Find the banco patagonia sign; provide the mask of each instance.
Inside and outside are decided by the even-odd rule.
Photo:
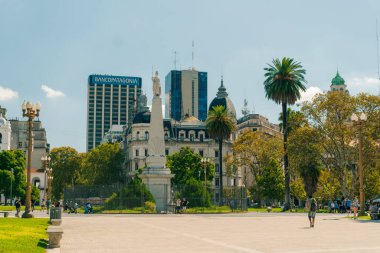
[[[137,85],[141,85],[141,78],[137,77],[131,77],[113,76],[92,76],[92,83],[103,84],[118,84]]]

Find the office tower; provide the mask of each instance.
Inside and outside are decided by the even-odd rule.
[[[178,121],[182,120],[186,115],[193,116],[204,122],[207,117],[207,72],[200,72],[192,69],[190,70],[181,70],[183,71],[173,70],[168,73],[165,79],[165,117],[174,119]]]
[[[140,77],[116,76],[104,75],[90,75],[88,79],[87,114],[87,151],[89,151],[100,144],[105,133],[110,129],[112,125],[127,125],[132,122],[134,116],[136,111],[136,99],[141,93],[142,81]]]

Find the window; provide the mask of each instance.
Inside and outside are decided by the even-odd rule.
[[[203,134],[200,134],[199,136],[200,142],[203,142],[204,137]]]
[[[190,141],[192,141],[193,143],[194,139],[194,134],[190,134]]]
[[[147,131],[145,131],[145,140],[149,140],[149,132]]]
[[[145,149],[145,157],[149,156],[148,155],[148,149]]]
[[[23,144],[22,146],[22,142],[19,142],[18,145],[19,148],[22,148]]]
[[[139,150],[137,148],[135,151],[135,156],[139,156]]]
[[[199,154],[202,158],[204,155],[204,151],[203,150],[199,150]]]
[[[137,162],[135,164],[135,170],[138,170],[139,168],[139,166]]]
[[[180,141],[184,141],[184,133],[181,133],[180,136]]]
[[[168,156],[169,154],[169,149],[165,149],[165,155]]]
[[[136,134],[136,139],[139,140],[139,136],[140,132],[138,130]]]
[[[215,186],[217,186],[218,188],[219,184],[219,178],[215,178]]]
[[[0,143],[2,143],[2,134],[0,132]]]
[[[215,157],[219,157],[219,151],[217,150],[215,150]]]
[[[215,172],[218,173],[219,173],[219,164],[215,164]]]

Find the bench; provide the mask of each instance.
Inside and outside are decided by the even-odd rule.
[[[62,237],[63,231],[61,227],[57,226],[49,226],[47,229],[47,233],[49,238],[48,247],[51,248],[59,248],[60,246],[60,241]]]
[[[7,218],[9,215],[10,211],[0,211],[0,213],[3,213],[4,214],[4,218]]]

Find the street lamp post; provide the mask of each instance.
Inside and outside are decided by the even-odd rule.
[[[201,162],[204,168],[204,196],[205,194],[204,198],[204,202],[205,200],[207,188],[207,178],[206,174],[207,176],[206,169],[207,165],[210,161],[210,159],[208,158],[201,158]]]
[[[359,179],[360,207],[360,215],[365,215],[365,204],[364,185],[364,176],[363,161],[363,157],[362,136],[362,129],[363,121],[364,123],[367,119],[366,115],[362,112],[359,116],[354,113],[353,115],[352,113],[351,119],[354,124],[358,126],[358,153],[359,151],[358,158],[358,167]]]
[[[11,177],[11,181],[10,196],[10,204],[13,205],[12,200],[12,187],[13,189],[12,184],[13,178],[12,178],[14,174],[14,171],[12,167],[11,169],[11,173],[12,173]]]
[[[46,206],[46,198],[47,196],[46,191],[47,189],[46,184],[47,178],[49,174],[48,172],[51,158],[48,155],[46,156],[41,157],[41,160],[43,164],[44,168],[44,175],[45,173],[44,180],[44,194],[43,198]]]
[[[31,162],[32,148],[32,138],[33,120],[34,118],[39,116],[39,114],[41,106],[39,102],[35,103],[37,104],[32,104],[31,102],[27,102],[23,101],[22,107],[23,117],[27,117],[28,119],[28,125],[29,129],[28,134],[29,138],[28,145],[28,150],[27,171],[27,179],[26,196],[25,211],[22,215],[22,218],[32,218],[34,217],[31,211]]]
[[[51,196],[52,190],[51,186],[53,178],[52,173],[53,169],[51,168],[47,168],[48,182],[48,199],[50,202],[51,204]]]

